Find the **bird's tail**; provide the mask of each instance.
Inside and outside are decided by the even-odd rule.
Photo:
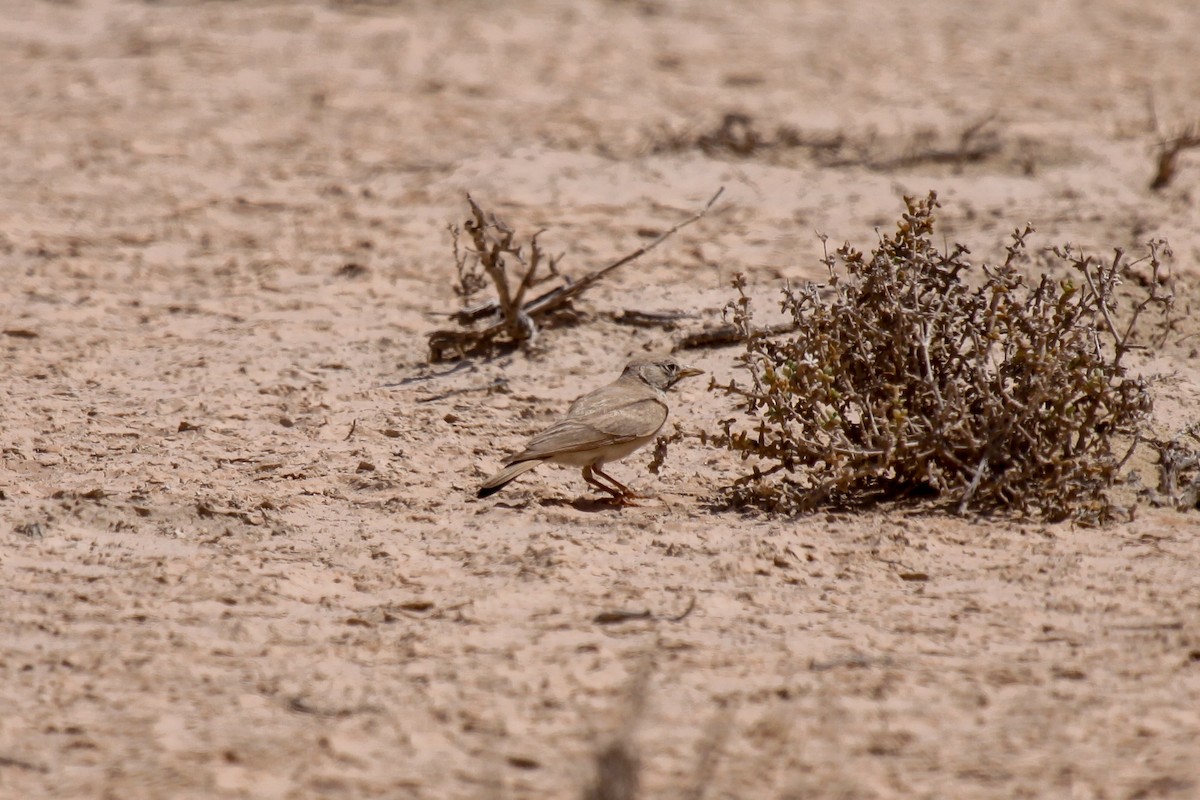
[[[541,462],[537,460],[523,461],[511,464],[485,481],[478,491],[477,496],[481,498],[487,497],[499,491],[510,482],[522,474],[538,466]]]

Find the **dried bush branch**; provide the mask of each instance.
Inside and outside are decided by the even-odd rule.
[[[961,171],[966,164],[980,162],[999,153],[1002,148],[1001,139],[993,125],[996,119],[995,114],[990,114],[971,124],[958,133],[956,144],[948,147],[938,145],[935,141],[914,143],[909,152],[893,158],[868,157],[862,162],[871,169],[881,171],[908,168],[923,164],[952,164],[956,172]]]
[[[1156,191],[1166,187],[1174,178],[1177,172],[1179,155],[1186,150],[1200,148],[1200,125],[1193,124],[1183,128],[1175,137],[1159,142],[1155,176],[1150,184],[1149,189]]]
[[[647,468],[650,473],[657,475],[659,474],[665,462],[669,445],[677,443],[683,440],[684,435],[678,424],[674,424],[674,429],[672,434],[668,435],[661,435],[656,438],[652,458]]]
[[[683,311],[645,311],[634,309],[626,309],[620,312],[610,312],[604,316],[618,324],[642,328],[655,328],[667,331],[672,331],[676,329],[680,321],[697,317],[697,314]]]
[[[821,151],[840,152],[846,143],[846,137],[840,133],[829,136],[806,136],[790,125],[779,125],[771,132],[764,131],[752,116],[742,113],[730,112],[724,114],[720,122],[709,130],[698,132],[691,128],[679,131],[661,130],[652,133],[645,148],[650,153],[675,153],[697,149],[709,156],[723,155],[747,158],[780,151],[798,149],[807,150],[814,154]]]
[[[913,134],[901,153],[896,154],[896,146],[886,147],[878,135],[869,133],[852,137],[843,132],[816,135],[803,132],[789,125],[766,126],[748,114],[728,112],[714,128],[697,133],[693,131],[658,131],[646,147],[651,153],[678,152],[696,149],[709,156],[730,156],[738,158],[762,157],[794,150],[806,151],[816,162],[829,167],[862,166],[875,171],[888,171],[926,164],[950,164],[960,171],[966,164],[983,161],[1001,152],[1004,144],[995,128],[996,114],[990,114],[968,125],[949,141],[935,131],[925,130]]]
[[[973,289],[962,277],[972,267],[961,244],[944,254],[932,242],[936,194],[910,201],[894,235],[884,237],[869,256],[846,245],[825,258],[832,298],[825,301],[814,284],[784,288],[781,305],[794,322],[793,334],[774,338],[755,328],[743,280],[734,281],[739,297],[726,309],[743,338],[749,385],[732,382],[721,388],[740,399],[745,417],[726,421],[718,441],[752,463],[752,471],[731,487],[731,500],[785,512],[932,495],[960,513],[1004,510],[1052,518],[1102,519],[1112,512],[1105,495],[1129,455],[1116,453],[1118,439],[1138,436],[1152,405],[1146,382],[1127,375],[1121,359],[1133,347],[1140,316],[1150,308],[1166,311],[1172,301],[1161,279],[1161,257],[1170,254],[1164,243],[1151,243],[1147,257],[1152,275],[1143,297],[1131,304],[1118,290],[1132,265],[1120,250],[1107,262],[1060,247],[1052,252],[1071,267],[1076,278],[1027,280],[1016,268],[1026,255],[1031,227],[1015,230],[1003,265],[981,265],[984,281]]]
[[[742,344],[745,338],[742,332],[733,324],[724,324],[688,334],[682,338],[673,349],[680,350],[722,347]],[[780,323],[757,330],[759,334],[772,336],[789,333],[795,330],[795,323]]]
[[[1194,423],[1169,440],[1148,440],[1159,456],[1159,482],[1156,494],[1150,492],[1152,502],[1159,505],[1166,505],[1179,510],[1200,509],[1200,423]]]
[[[536,338],[539,327],[556,314],[569,308],[573,300],[614,271],[653,250],[680,230],[704,217],[724,191],[722,186],[700,211],[669,229],[647,244],[604,267],[596,270],[573,282],[568,278],[565,283],[526,302],[524,298],[530,288],[539,282],[538,271],[545,257],[537,242],[540,231],[531,238],[529,246],[530,256],[527,263],[522,254],[523,247],[516,243],[514,230],[493,214],[486,212],[468,195],[473,217],[464,224],[475,246],[469,258],[459,252],[456,228],[450,228],[455,237],[454,254],[459,277],[456,293],[466,300],[483,286],[481,274],[489,277],[496,290],[498,299],[454,313],[451,318],[466,329],[437,330],[429,334],[430,360],[436,362],[462,357],[468,353],[489,349],[499,342],[514,344],[530,342]],[[526,268],[514,286],[509,282],[508,258]],[[548,259],[549,277],[558,276],[557,257]],[[481,329],[472,327],[477,321],[497,319]]]

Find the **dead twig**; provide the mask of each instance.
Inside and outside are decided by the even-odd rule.
[[[1000,152],[1002,145],[999,135],[990,127],[996,118],[996,114],[990,114],[969,125],[959,133],[957,144],[949,147],[928,146],[915,148],[910,152],[888,159],[870,159],[864,163],[875,171],[887,171],[912,167],[925,164],[950,164],[959,172],[966,164],[980,162]]]
[[[453,366],[439,372],[425,372],[421,374],[405,378],[397,382],[379,385],[375,388],[395,388],[413,384],[447,377],[469,368],[468,364],[464,362],[460,362]]]
[[[673,349],[680,350],[730,346],[744,343],[747,335],[732,324],[724,324],[719,326],[706,329],[686,335]],[[779,323],[754,330],[754,335],[770,337],[790,333],[796,330],[796,323]]]
[[[603,625],[614,624],[637,620],[646,620],[654,618],[652,612],[646,609],[637,611],[613,610],[600,612],[593,617],[593,623]]]
[[[593,617],[592,622],[601,625],[608,625],[640,620],[680,622],[687,618],[695,608],[697,600],[696,595],[692,595],[683,611],[675,615],[669,616],[655,613],[647,609],[633,611],[620,609],[601,611]]]
[[[700,211],[669,229],[647,244],[606,266],[592,272],[577,281],[566,283],[525,303],[525,294],[537,281],[538,268],[544,257],[535,234],[530,241],[530,256],[526,264],[512,229],[492,214],[487,213],[468,195],[473,217],[465,226],[475,245],[474,253],[480,268],[496,287],[497,301],[461,312],[454,318],[463,325],[499,312],[501,319],[481,329],[473,330],[436,330],[429,335],[430,361],[438,362],[493,346],[498,338],[516,344],[531,341],[537,337],[538,323],[568,308],[572,301],[614,271],[650,252],[680,230],[704,217],[724,191],[722,186]],[[466,259],[457,254],[460,276],[460,294],[465,295],[467,288],[479,285],[478,277],[463,277],[477,274],[464,267]],[[509,286],[505,256],[524,264],[526,269],[516,286]],[[556,275],[557,258],[549,259],[551,273]]]
[[[527,312],[544,314],[560,307],[582,293],[612,272],[650,252],[683,228],[694,223],[703,218],[723,192],[725,187],[721,187],[698,213],[674,226],[646,245],[608,265],[591,273],[578,281],[559,288],[531,302]]]
[[[657,328],[668,331],[674,330],[677,326],[679,321],[696,317],[698,315],[680,311],[671,311],[659,312],[628,309],[621,312],[610,314],[609,318],[615,323],[643,328]]]
[[[696,607],[697,598],[694,593],[689,599],[689,602],[685,609],[675,616],[667,618],[670,622],[681,622],[689,616]]]
[[[714,127],[698,132],[693,128],[678,131],[660,130],[651,134],[645,149],[652,153],[681,152],[695,149],[711,157],[777,159],[792,151],[806,152],[823,167],[863,167],[875,171],[884,172],[930,164],[947,164],[959,173],[969,164],[983,162],[1002,153],[1006,145],[996,124],[997,114],[991,113],[971,122],[954,134],[927,128],[905,135],[903,143],[895,136],[885,136],[873,130],[854,132],[805,132],[787,124],[769,125],[745,113],[727,112]]]
[[[1150,439],[1150,444],[1158,453],[1159,481],[1157,494],[1150,497],[1155,504],[1168,506],[1181,510],[1200,508],[1200,430],[1200,423],[1193,423],[1170,440]]]
[[[1150,184],[1149,188],[1154,191],[1165,188],[1174,178],[1177,172],[1179,155],[1186,150],[1200,148],[1200,125],[1194,124],[1185,127],[1174,137],[1161,141],[1158,146],[1158,152],[1155,175]]]

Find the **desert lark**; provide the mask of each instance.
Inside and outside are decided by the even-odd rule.
[[[480,499],[494,494],[520,475],[545,462],[581,467],[584,481],[611,495],[616,502],[627,503],[638,495],[601,469],[606,464],[624,458],[654,439],[669,415],[665,392],[682,379],[701,374],[702,370],[680,364],[672,356],[630,360],[618,379],[575,400],[563,418],[531,439],[523,450],[508,459],[505,467],[482,484],[478,492]]]

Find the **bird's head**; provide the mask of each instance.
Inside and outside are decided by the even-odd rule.
[[[621,377],[631,378],[639,380],[656,389],[664,391],[670,388],[681,379],[702,374],[703,370],[679,363],[673,356],[663,356],[659,357],[634,359],[627,364]]]

